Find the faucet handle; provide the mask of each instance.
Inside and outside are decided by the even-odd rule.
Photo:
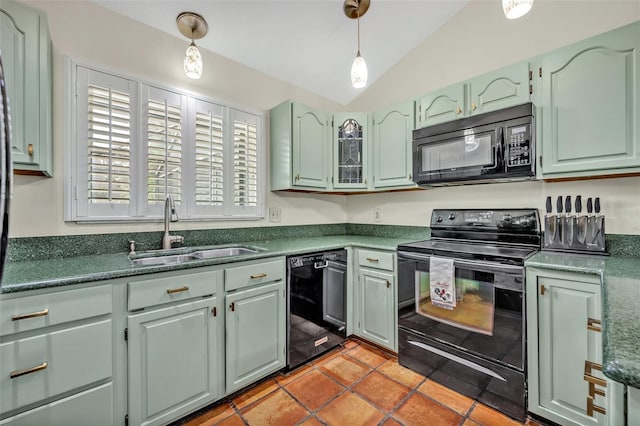
[[[170,243],[172,244],[174,243],[179,244],[183,244],[184,242],[184,237],[180,235],[172,235],[168,238],[170,238]]]

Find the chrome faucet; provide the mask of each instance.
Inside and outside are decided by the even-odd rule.
[[[168,195],[165,200],[164,213],[164,234],[162,242],[162,249],[171,249],[173,243],[183,243],[184,239],[183,236],[177,235],[170,235],[169,230],[169,222],[178,222],[178,217],[176,213],[175,207],[175,203],[172,195]]]

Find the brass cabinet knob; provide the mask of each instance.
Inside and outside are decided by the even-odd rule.
[[[462,112],[462,110],[460,106],[458,104],[456,111],[457,114],[461,114]]]
[[[477,104],[476,106],[475,102],[472,102],[472,109],[474,112],[477,108]]]
[[[34,149],[33,144],[28,144],[27,148],[27,152],[29,156],[33,156],[34,154]]]

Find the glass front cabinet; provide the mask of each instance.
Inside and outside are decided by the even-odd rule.
[[[368,185],[367,171],[368,116],[366,113],[346,113],[342,114],[334,114],[333,119],[333,189],[366,189]]]

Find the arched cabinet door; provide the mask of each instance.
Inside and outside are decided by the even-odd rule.
[[[300,104],[294,103],[292,110],[293,121],[292,154],[293,186],[305,188],[326,188],[328,183],[327,153],[330,139],[328,114],[315,110]]]
[[[368,113],[342,113],[333,115],[333,189],[366,189],[369,183],[368,172]]]
[[[416,127],[421,128],[463,117],[465,108],[464,99],[465,85],[461,83],[421,96],[416,105]]]
[[[503,68],[495,72],[490,73],[474,78],[468,82],[470,97],[470,101],[468,107],[468,114],[473,115],[505,108],[527,102],[529,101],[530,94],[529,65],[528,61]]]
[[[374,189],[392,187],[410,187],[415,186],[412,180],[412,133],[415,127],[414,103],[410,101],[374,112],[372,118],[372,153],[373,161],[372,174]]]
[[[604,174],[626,173],[640,166],[640,21],[615,30],[565,47],[542,57],[542,164],[543,178]]]

